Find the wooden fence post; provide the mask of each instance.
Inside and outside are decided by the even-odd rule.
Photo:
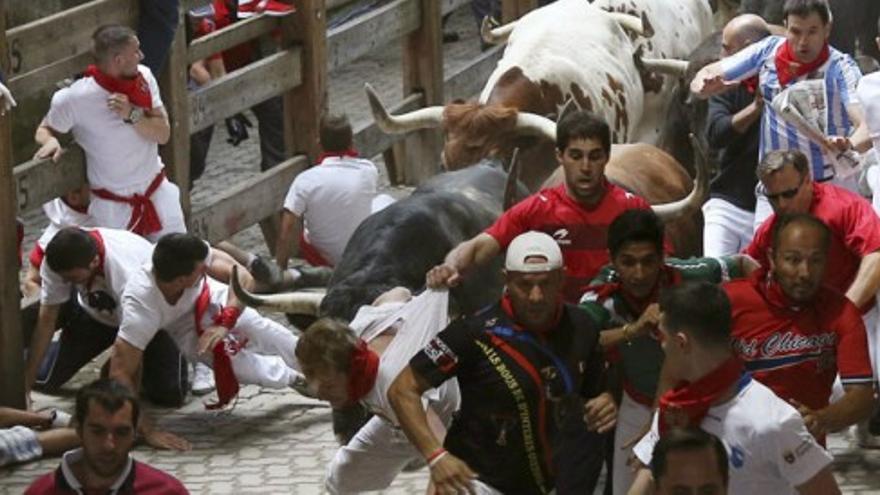
[[[14,187],[11,134],[11,112],[7,112],[5,116],[0,117],[0,232],[4,233],[0,238],[0,324],[0,406],[25,408],[23,346],[22,341],[19,286],[19,274],[17,252],[17,237],[11,233],[16,232],[17,199]],[[0,64],[5,75],[9,73],[10,65],[8,55],[6,35],[6,20],[7,4],[6,0],[0,0]]]
[[[171,136],[168,142],[160,148],[161,155],[170,179],[179,187],[181,204],[185,217],[189,219],[191,211],[190,178],[190,126],[189,92],[187,87],[188,73],[187,53],[188,49],[185,33],[185,2],[180,3],[177,29],[160,82],[161,94],[168,115],[171,128]]]
[[[423,93],[425,106],[443,105],[443,71],[441,11],[441,3],[435,0],[420,0],[421,23],[420,28],[404,38],[402,58],[403,94],[404,98],[415,92]],[[402,165],[398,160],[397,165],[405,169],[405,180],[407,184],[416,185],[438,173],[442,141],[439,129],[426,129],[412,133],[407,137]]]
[[[289,157],[298,154],[306,154],[312,164],[320,152],[318,141],[320,117],[328,109],[326,84],[327,78],[326,51],[326,15],[325,0],[305,0],[297,3],[297,12],[284,21],[283,26],[285,43],[283,48],[288,49],[293,45],[301,46],[302,64],[302,83],[284,94],[285,143]]]

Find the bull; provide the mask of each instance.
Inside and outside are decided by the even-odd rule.
[[[454,246],[478,234],[494,222],[508,204],[525,196],[528,191],[520,184],[507,184],[514,179],[497,166],[489,166],[485,162],[462,170],[440,174],[423,183],[408,197],[398,201],[365,219],[352,235],[328,285],[326,294],[304,293],[257,295],[244,291],[233,276],[232,289],[245,304],[271,311],[328,316],[350,321],[361,306],[369,304],[382,293],[396,286],[403,286],[415,291],[424,286],[426,272],[441,261]],[[456,311],[472,312],[494,301],[499,295],[503,282],[500,277],[500,260],[483,267],[450,293]]]

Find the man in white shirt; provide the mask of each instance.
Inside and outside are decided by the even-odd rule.
[[[310,387],[320,399],[329,401],[334,408],[341,408],[361,403],[374,415],[348,442],[339,449],[328,467],[327,490],[334,494],[381,490],[387,488],[402,469],[412,461],[421,461],[421,455],[403,434],[387,396],[388,388],[412,357],[429,343],[448,323],[448,291],[427,290],[414,299],[406,288],[398,287],[381,295],[371,306],[362,306],[349,326],[330,318],[320,319],[307,329],[298,343],[296,352]],[[442,436],[460,402],[457,381],[451,380],[425,393],[423,399],[430,418]]]
[[[92,190],[89,212],[99,226],[130,230],[154,241],[166,233],[186,231],[177,187],[165,177],[164,167],[158,154],[158,145],[167,143],[170,135],[170,128],[155,78],[147,67],[139,64],[143,57],[137,37],[131,29],[120,25],[106,25],[97,29],[93,35],[93,48],[96,64],[89,66],[84,77],[70,86],[55,93],[48,112],[35,133],[35,140],[41,146],[34,157],[58,159],[62,151],[57,135],[70,132],[86,154],[87,178]]]
[[[282,270],[286,269],[289,258],[297,254],[313,265],[335,266],[340,260],[347,243],[354,231],[367,216],[390,203],[391,199],[385,195],[377,196],[378,171],[375,165],[368,160],[357,157],[357,152],[352,149],[352,130],[347,118],[343,116],[327,116],[322,119],[320,129],[320,141],[323,152],[319,158],[317,165],[299,174],[294,180],[284,201],[281,220],[281,229],[275,251],[276,262]],[[299,274],[292,271],[293,279],[298,278]]]
[[[841,493],[831,471],[832,457],[815,440],[806,428],[802,417],[793,407],[775,395],[772,391],[743,372],[742,363],[733,355],[730,343],[730,302],[723,290],[711,283],[687,283],[667,290],[660,297],[660,337],[665,355],[664,376],[678,385],[661,396],[651,429],[632,450],[642,465],[629,492],[633,495],[652,493],[654,482],[650,470],[653,449],[660,437],[673,428],[698,427],[720,438],[727,450],[730,468],[729,492],[733,495],[753,495],[758,493],[834,495]]]
[[[122,230],[100,228],[85,230],[75,227],[67,227],[59,231],[47,245],[44,262],[40,266],[41,291],[37,322],[31,339],[26,366],[26,390],[30,391],[35,384],[46,390],[55,390],[68,381],[81,368],[113,344],[120,322],[123,289],[136,268],[149,260],[153,252],[153,245],[138,235]],[[146,350],[143,378],[144,392],[152,401],[165,406],[180,407],[186,395],[187,377],[185,364],[176,345],[163,331]],[[60,323],[63,328],[57,350],[44,364],[44,357],[56,328]],[[76,299],[71,302],[71,291],[76,293]]]
[[[210,248],[207,243],[191,234],[174,233],[164,236],[155,246],[151,262],[137,268],[126,284],[121,303],[122,311],[120,328],[111,355],[110,376],[134,389],[136,377],[144,356],[144,350],[160,328],[166,330],[188,360],[201,362],[213,368],[219,400],[208,408],[222,408],[236,397],[240,384],[253,384],[273,388],[298,387],[303,381],[294,352],[298,339],[283,326],[242,305],[226,285],[217,280],[229,280],[236,263],[228,254]],[[154,447],[184,450],[189,448],[189,442],[175,435],[154,430],[150,422],[146,420],[142,422],[143,437]],[[242,286],[252,290],[254,280],[242,268]]]
[[[874,148],[867,153],[874,153],[880,162],[880,71],[865,76],[859,81],[857,96],[865,112],[866,122]],[[880,214],[880,167],[875,166],[868,170],[868,184],[873,193],[873,208]],[[875,41],[880,48],[880,36]]]

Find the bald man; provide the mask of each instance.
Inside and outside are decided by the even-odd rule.
[[[755,190],[757,179],[755,173],[758,157],[760,119],[764,101],[756,90],[757,79],[745,81],[733,90],[710,98],[706,134],[710,146],[719,152],[719,173],[710,184],[710,199],[702,206],[705,220],[704,239],[704,252],[706,256],[717,257],[735,254],[748,244],[752,238],[756,203]],[[723,28],[721,57],[726,57],[769,35],[768,26],[761,17],[751,14],[746,14],[734,18]]]

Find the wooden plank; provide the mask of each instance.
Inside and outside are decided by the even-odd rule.
[[[296,156],[251,179],[246,181],[223,193],[212,203],[201,207],[194,211],[190,220],[190,231],[211,243],[226,239],[264,218],[273,215],[280,209],[285,195],[296,174],[307,168],[310,162],[303,156]]]
[[[9,76],[28,72],[61,59],[88,52],[91,48],[91,37],[94,30],[103,24],[116,23],[135,26],[138,13],[138,0],[94,0],[82,5],[57,13],[9,30],[7,34],[11,64]]]
[[[332,71],[368,53],[375,51],[391,41],[406,35],[418,29],[421,23],[420,18],[421,12],[419,0],[395,0],[387,4],[335,28],[328,33],[327,40],[327,70]]]
[[[388,134],[383,132],[373,120],[366,122],[355,125],[354,142],[355,147],[363,157],[372,157],[381,153],[388,149],[392,144],[407,137],[403,134]],[[390,113],[394,115],[415,110],[424,106],[424,99],[421,93],[413,93],[390,109]]]
[[[17,210],[23,212],[38,208],[44,203],[57,197],[64,192],[72,190],[82,185],[86,180],[86,171],[84,154],[78,146],[72,144],[68,146],[58,163],[53,163],[50,159],[40,160],[31,160],[15,167],[13,173],[14,185],[17,198]]]
[[[189,132],[194,133],[271,97],[300,85],[302,74],[300,63],[301,50],[296,47],[286,50],[269,56],[230,73],[190,93],[189,98],[190,117]]]
[[[284,16],[271,16],[262,14],[257,16],[236,22],[222,29],[192,41],[187,59],[188,63],[192,63],[228,49],[247,41],[269,33],[278,28]],[[292,12],[285,15],[296,15]]]
[[[91,53],[82,53],[61,59],[37,69],[12,77],[9,82],[9,87],[17,99],[23,100],[47,89],[55,89],[58,82],[82,72],[93,60]]]
[[[181,208],[188,219],[191,210],[190,197],[190,134],[189,127],[190,119],[188,81],[187,49],[184,22],[186,22],[183,7],[179,6],[178,26],[159,82],[165,108],[168,114],[171,132],[169,140],[166,144],[160,147],[160,152],[170,179],[179,187]]]
[[[458,98],[468,100],[479,94],[503,54],[504,46],[496,46],[487,50],[471,61],[467,65],[444,79],[444,92],[447,102]]]
[[[443,68],[441,12],[440,3],[435,0],[419,0],[420,10],[420,26],[418,30],[408,35],[403,41],[402,63],[403,83],[403,94],[408,95],[415,92],[422,92],[427,106],[442,104],[444,87]],[[405,157],[402,161],[406,168],[404,175],[407,184],[415,185],[435,175],[439,170],[439,160],[442,143],[441,135],[438,129],[424,129],[407,135]]]
[[[12,149],[11,126],[12,112],[8,112],[0,118],[0,232],[4,233],[0,238],[0,406],[13,407],[21,409],[25,408],[24,381],[24,362],[18,282],[19,278],[17,251],[16,227],[16,206],[15,191],[12,184]],[[0,66],[5,71],[9,71],[10,65],[5,23],[8,6],[6,0],[0,0]]]

